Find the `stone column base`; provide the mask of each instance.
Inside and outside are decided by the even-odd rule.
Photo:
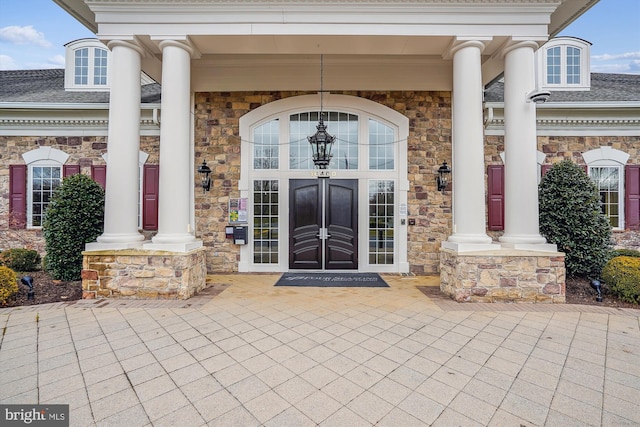
[[[100,297],[111,298],[154,299],[187,299],[205,287],[207,270],[206,265],[205,248],[200,248],[186,253],[135,249],[88,251],[83,252],[83,265],[82,276],[83,298],[87,299]]]
[[[441,290],[458,302],[519,302],[542,303],[565,303],[565,271],[564,254],[557,252],[541,252],[506,249],[472,252],[458,252],[442,248],[440,255],[440,264]]]

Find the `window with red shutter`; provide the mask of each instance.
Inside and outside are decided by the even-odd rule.
[[[67,164],[63,165],[63,176],[64,178],[68,177],[72,175],[75,175],[80,173],[80,166],[78,165],[65,165]]]
[[[12,229],[22,229],[26,228],[27,178],[27,165],[10,165],[9,170],[10,187],[9,194],[9,227]]]
[[[91,167],[91,171],[92,179],[102,186],[103,189],[107,188],[106,187],[106,165],[92,165]]]
[[[144,165],[143,169],[142,214],[142,228],[145,230],[158,230],[158,206],[159,184],[159,165]]]
[[[488,229],[493,231],[504,230],[504,165],[490,165],[487,169],[488,191],[488,201],[487,205],[488,215]]]
[[[626,228],[632,230],[640,230],[640,165],[627,165],[625,168],[625,182],[626,186],[625,197],[625,210]]]

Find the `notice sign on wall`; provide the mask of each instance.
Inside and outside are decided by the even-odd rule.
[[[247,210],[247,198],[231,198],[229,201],[229,223],[248,223]]]

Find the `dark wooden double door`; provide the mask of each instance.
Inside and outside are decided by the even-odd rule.
[[[358,181],[337,179],[320,178],[318,179],[290,180],[289,248],[289,269],[338,270],[352,270],[358,268],[357,215],[357,195]]]

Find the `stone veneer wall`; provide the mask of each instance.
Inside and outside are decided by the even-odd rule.
[[[11,248],[25,248],[37,250],[41,254],[45,254],[45,244],[41,229],[9,229],[9,205],[8,201],[9,189],[9,165],[24,164],[22,155],[27,152],[43,146],[51,147],[64,152],[70,156],[66,164],[80,165],[81,173],[91,176],[91,165],[104,165],[103,155],[107,150],[106,136],[43,137],[21,136],[0,136],[1,165],[0,170],[0,220],[0,250]],[[155,136],[141,136],[140,143],[140,150],[150,155],[146,163],[157,164],[159,159],[159,138]]]
[[[416,219],[416,226],[409,226],[408,258],[413,274],[437,274],[439,269],[439,243],[448,237],[451,229],[451,193],[436,191],[436,171],[443,161],[451,162],[451,97],[449,92],[348,92],[337,93],[369,99],[391,108],[407,116],[410,121],[408,148],[408,177],[410,184],[408,199],[408,216]],[[307,94],[309,92],[233,92],[211,93],[196,93],[195,100],[195,150],[196,164],[200,164],[204,158],[212,169],[212,186],[210,191],[205,193],[200,189],[196,189],[196,234],[209,249],[207,256],[207,268],[211,272],[238,271],[239,247],[224,236],[228,218],[228,202],[230,197],[239,197],[240,159],[239,120],[246,113],[270,102],[289,97]]]
[[[503,250],[473,253],[458,253],[448,250],[441,250],[441,290],[458,302],[516,302],[565,303],[565,279],[564,254],[525,251]]]
[[[82,276],[83,298],[88,299],[101,297],[143,299],[186,299],[192,296],[205,287],[207,274],[205,258],[206,252],[204,248],[200,248],[187,253],[138,250],[133,249],[119,250],[92,251],[83,253],[83,265]]]
[[[405,115],[410,119],[410,131],[408,145],[408,177],[410,184],[408,199],[408,215],[416,220],[416,226],[409,226],[408,249],[411,272],[418,274],[439,274],[440,242],[448,237],[451,231],[451,192],[436,192],[435,173],[443,160],[451,161],[451,101],[449,92],[408,92],[335,92],[372,99]],[[195,99],[195,136],[196,166],[205,158],[213,170],[211,192],[204,193],[198,185],[198,177],[194,176],[195,193],[196,237],[201,238],[208,249],[206,263],[209,272],[238,271],[239,247],[225,237],[229,197],[239,197],[238,184],[240,164],[239,118],[249,111],[281,98],[307,94],[306,92],[224,92],[220,93],[197,93]],[[23,247],[37,250],[44,254],[44,241],[40,230],[12,230],[8,228],[9,164],[23,164],[22,154],[42,146],[50,146],[70,154],[68,164],[80,164],[82,173],[89,175],[93,164],[104,164],[102,157],[107,148],[106,136],[68,137],[34,137],[0,136],[0,163],[0,249]],[[582,152],[608,145],[631,154],[630,163],[640,163],[640,137],[545,137],[538,137],[538,149],[547,154],[547,163],[554,163],[568,157],[583,165]],[[499,153],[504,150],[502,136],[485,136],[485,164],[501,164]],[[640,231],[613,232],[619,247],[640,249]],[[141,137],[141,150],[149,154],[148,164],[157,164],[159,159],[159,137]],[[496,241],[502,232],[488,232]],[[147,238],[154,234],[145,232]]]

